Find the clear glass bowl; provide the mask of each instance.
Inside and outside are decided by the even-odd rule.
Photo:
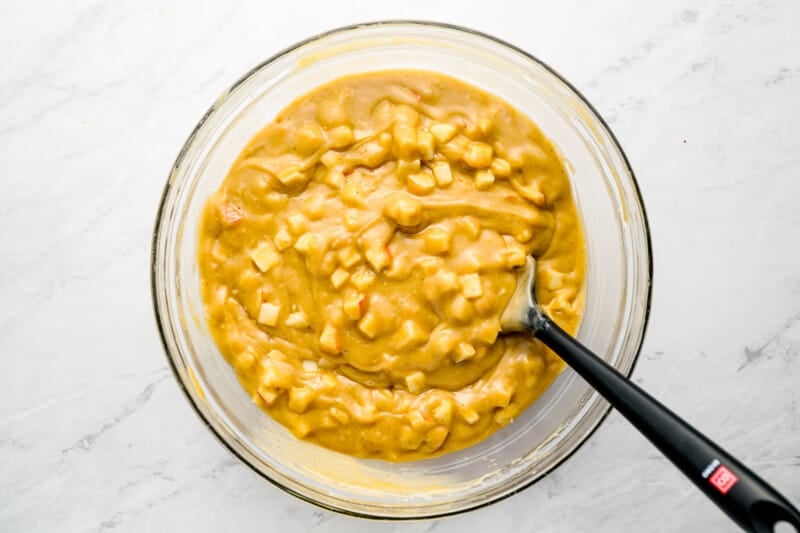
[[[525,52],[486,35],[451,26],[414,22],[380,22],[335,30],[296,45],[253,69],[217,100],[195,128],[179,154],[164,191],[154,233],[152,257],[152,290],[158,326],[172,367],[192,405],[206,424],[235,455],[266,479],[298,497],[328,509],[360,516],[400,519],[442,516],[487,505],[532,484],[560,464],[592,434],[610,409],[607,403],[570,370],[566,370],[540,399],[510,425],[474,447],[433,459],[399,464],[353,458],[298,440],[254,405],[215,346],[204,321],[196,260],[199,215],[207,198],[219,186],[241,147],[288,103],[321,83],[352,73],[399,68],[424,69],[450,74],[502,97],[532,118],[566,158],[587,238],[588,256],[586,311],[577,338],[626,375],[637,360],[648,317],[652,266],[647,220],[634,176],[613,134],[585,99],[552,69]]]

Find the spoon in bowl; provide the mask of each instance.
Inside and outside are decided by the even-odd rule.
[[[525,332],[534,335],[557,354],[626,418],[703,492],[710,499],[744,530],[759,533],[774,532],[776,525],[790,524],[800,533],[800,512],[771,486],[729,454],[617,371],[564,331],[544,312],[535,299],[535,260],[530,256],[520,270],[516,290],[501,318],[502,333]]]

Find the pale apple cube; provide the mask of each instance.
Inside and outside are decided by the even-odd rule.
[[[365,255],[367,262],[371,265],[375,272],[379,272],[385,268],[388,267],[391,262],[391,258],[388,250],[384,247],[374,247],[366,250]]]
[[[255,249],[250,252],[250,257],[261,272],[267,272],[280,262],[280,255],[271,242],[267,241],[261,241]]]
[[[465,297],[471,299],[476,299],[483,295],[483,291],[480,278],[477,273],[472,273],[461,276],[461,280],[462,292]]]
[[[400,350],[406,350],[422,343],[427,339],[428,334],[417,321],[411,320],[405,320],[401,325],[394,339],[396,348]]]
[[[425,389],[426,383],[426,377],[424,373],[420,371],[414,371],[405,377],[405,381],[408,391],[413,394],[417,394],[421,392]]]
[[[451,232],[447,229],[443,227],[433,227],[424,233],[424,248],[427,253],[436,255],[448,252],[450,248]]]
[[[476,310],[474,304],[468,299],[461,294],[458,294],[451,300],[447,306],[447,313],[454,319],[462,323],[465,323],[469,321],[474,317]]]
[[[350,181],[344,185],[341,191],[341,198],[344,203],[350,207],[356,207],[363,208],[367,207],[366,200],[367,195],[359,183],[355,181]]]
[[[397,174],[402,177],[419,171],[421,167],[421,163],[419,159],[414,159],[410,160],[404,159],[399,159],[397,165]]]
[[[316,194],[308,197],[304,200],[302,208],[303,212],[312,220],[319,220],[325,214],[325,199],[322,195]]]
[[[512,169],[510,163],[504,159],[500,158],[495,158],[492,162],[491,167],[491,171],[496,177],[501,178],[506,178],[510,176]]]
[[[303,234],[299,237],[293,247],[300,252],[307,255],[313,255],[321,253],[325,246],[325,241],[324,237],[316,233],[311,232]]]
[[[453,181],[453,176],[450,164],[445,161],[437,162],[432,165],[432,169],[435,179],[439,186],[444,187],[452,183]]]
[[[289,398],[287,405],[290,410],[296,413],[300,414],[304,413],[315,398],[315,394],[314,391],[307,387],[294,387],[290,389]]]
[[[302,311],[298,310],[290,313],[287,317],[285,321],[285,325],[292,328],[297,329],[306,329],[309,325],[309,320],[306,314]]]
[[[281,306],[271,303],[261,303],[257,320],[260,323],[271,327],[277,324],[279,315],[281,310]]]
[[[374,339],[377,335],[380,329],[380,322],[377,318],[373,313],[367,313],[360,321],[358,325],[359,331],[365,336],[370,339]]]
[[[305,155],[309,155],[316,151],[323,144],[323,133],[321,127],[316,122],[308,121],[303,124],[297,131],[294,142],[299,152]]]
[[[435,152],[435,143],[433,135],[429,132],[424,130],[419,130],[417,133],[417,146],[422,160],[430,160],[433,156]]]
[[[366,296],[358,292],[352,290],[348,290],[343,299],[343,306],[342,304],[344,315],[351,320],[358,320],[362,317],[363,311],[366,306]]]
[[[324,175],[322,179],[323,183],[324,183],[335,189],[340,189],[344,186],[345,182],[345,177],[342,170],[339,167],[328,170]]]
[[[330,150],[321,155],[320,161],[326,168],[331,169],[336,167],[341,164],[343,159],[341,154],[335,151]]]
[[[494,176],[491,171],[487,170],[480,170],[475,173],[474,179],[474,183],[477,190],[485,190],[489,188],[493,185],[495,180]]]
[[[478,238],[480,234],[482,229],[479,221],[474,217],[470,216],[466,216],[461,218],[456,221],[457,226],[462,230],[469,239],[474,240]]]
[[[432,411],[432,416],[438,423],[448,427],[452,420],[454,409],[453,402],[448,399],[443,399]]]
[[[286,227],[281,226],[276,233],[273,239],[276,247],[279,251],[283,251],[291,247],[294,241],[293,237]]]
[[[480,416],[475,410],[467,407],[462,407],[458,409],[458,415],[468,424],[472,425],[479,420]]]
[[[277,179],[285,186],[291,188],[298,187],[305,184],[309,179],[306,173],[304,172],[298,167],[288,167],[278,174]]]
[[[470,359],[474,357],[476,353],[474,346],[470,343],[462,342],[457,345],[452,355],[453,362],[459,363]]]
[[[307,219],[303,214],[299,213],[292,213],[286,217],[286,223],[289,230],[292,234],[296,236],[301,234],[305,232],[307,225]]]
[[[482,142],[474,141],[468,143],[466,152],[463,157],[464,161],[471,167],[480,169],[490,167],[492,162],[493,154],[493,150],[491,146]]]
[[[445,123],[435,123],[430,128],[430,132],[439,144],[443,144],[448,142],[455,137],[457,130],[455,126]]]
[[[342,125],[343,126],[338,126],[327,131],[328,140],[331,146],[335,148],[341,148],[353,143],[354,139],[354,134],[352,129],[348,126]]]
[[[303,360],[301,364],[304,372],[309,373],[314,373],[318,371],[319,366],[316,361],[310,360]]]
[[[459,336],[456,331],[446,328],[443,328],[436,330],[431,334],[428,346],[434,355],[439,356],[445,356],[451,352],[459,342]]]
[[[514,268],[525,264],[527,255],[524,249],[518,246],[508,246],[503,252],[504,263],[507,268]]]
[[[406,186],[411,193],[418,195],[426,195],[431,193],[435,188],[437,183],[433,175],[428,171],[423,171],[421,172],[415,173],[408,176],[406,182]]]
[[[331,282],[335,290],[337,290],[343,286],[348,280],[350,276],[349,272],[341,268],[337,268],[331,275]]]
[[[354,287],[360,291],[364,291],[370,287],[375,281],[375,273],[369,269],[362,266],[351,276],[351,282]]]
[[[419,224],[421,220],[422,205],[419,199],[403,193],[393,193],[387,197],[383,210],[386,217],[393,220],[402,226],[409,227],[415,226]]]
[[[341,352],[340,332],[330,323],[326,323],[320,336],[319,345],[322,350],[332,354],[336,354]]]
[[[395,146],[395,149],[399,157],[403,158],[411,155],[417,147],[417,140],[416,131],[411,127],[407,125],[397,124],[393,130],[393,138]]]
[[[352,245],[350,245],[338,251],[338,259],[342,266],[349,269],[359,263],[362,259],[360,254],[356,247]]]
[[[267,406],[271,406],[277,399],[280,395],[282,391],[274,388],[263,385],[259,385],[257,392],[258,396],[260,397]]]

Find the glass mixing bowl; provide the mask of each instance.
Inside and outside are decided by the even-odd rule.
[[[649,311],[652,265],[647,220],[634,176],[613,134],[585,99],[552,69],[523,51],[491,37],[458,27],[418,22],[380,22],[339,29],[302,42],[259,65],[223,94],[201,119],[180,152],[165,187],[155,229],[152,254],[152,290],[158,327],[170,362],[190,402],[204,422],[235,455],[263,477],[307,502],[352,515],[396,519],[442,516],[486,505],[527,487],[560,464],[588,438],[609,411],[609,405],[570,369],[564,372],[539,400],[508,426],[477,445],[433,459],[399,464],[352,458],[297,439],[252,403],[213,341],[204,321],[196,256],[199,217],[208,196],[217,189],[243,145],[291,101],[316,86],[346,74],[387,69],[422,69],[446,73],[500,96],[533,119],[558,148],[566,161],[586,235],[588,260],[585,314],[577,338],[624,374],[629,374],[640,350]]]

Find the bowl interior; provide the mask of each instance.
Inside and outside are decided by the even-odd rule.
[[[448,514],[496,500],[545,475],[586,439],[607,412],[607,404],[570,370],[565,371],[542,397],[510,425],[474,447],[430,460],[397,464],[353,458],[298,440],[254,405],[215,346],[204,321],[196,260],[199,217],[208,196],[217,189],[244,144],[286,105],[315,86],[346,74],[389,69],[431,70],[451,75],[502,97],[532,118],[559,149],[567,162],[586,235],[588,261],[586,307],[578,338],[625,374],[630,371],[640,348],[649,305],[650,253],[644,213],[632,174],[617,144],[598,116],[578,94],[543,64],[506,45],[472,32],[430,24],[388,23],[338,30],[289,50],[252,71],[218,100],[187,142],[170,176],[154,238],[153,275],[155,304],[165,346],[190,399],[214,432],[247,464],[288,491],[320,505],[348,513],[382,517],[407,518]]]

